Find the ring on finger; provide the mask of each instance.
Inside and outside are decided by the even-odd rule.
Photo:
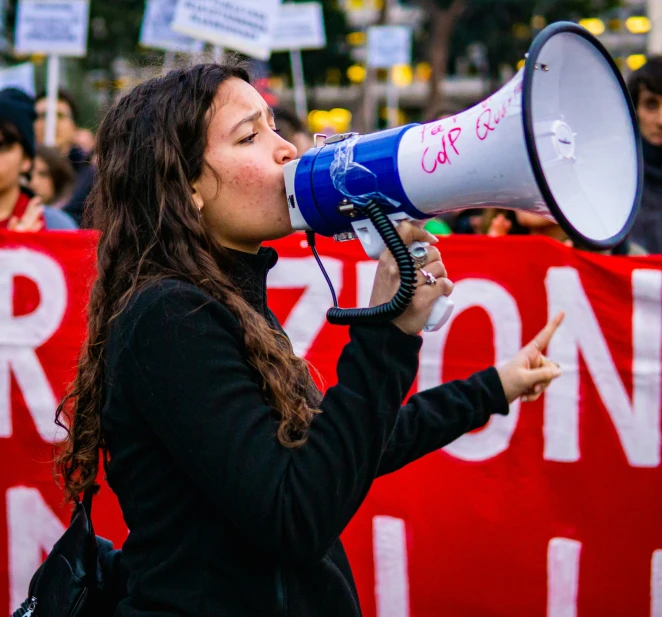
[[[436,277],[433,276],[433,275],[422,268],[420,268],[420,272],[425,278],[425,284],[428,285],[436,285],[437,281]]]
[[[426,247],[420,245],[410,249],[410,253],[413,259],[415,268],[418,270],[422,268],[427,263],[428,259],[428,251]]]

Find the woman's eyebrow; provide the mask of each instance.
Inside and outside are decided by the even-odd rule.
[[[258,120],[262,115],[262,109],[248,116],[240,121],[231,129],[230,134],[232,134],[242,126],[245,124],[251,124]],[[273,120],[275,116],[274,115],[273,109],[269,107],[267,110],[267,112],[271,119]]]

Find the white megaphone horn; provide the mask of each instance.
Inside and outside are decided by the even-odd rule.
[[[589,32],[572,22],[559,22],[546,27],[534,40],[522,70],[497,93],[463,113],[423,125],[413,124],[362,136],[354,133],[334,135],[285,166],[285,182],[293,227],[342,240],[358,238],[369,256],[376,259],[387,245],[400,267],[402,286],[392,303],[369,309],[331,309],[327,316],[332,323],[389,321],[404,311],[414,294],[415,274],[412,258],[395,232],[393,222],[402,219],[427,219],[444,212],[484,206],[523,210],[552,218],[579,244],[596,249],[608,249],[622,242],[632,227],[641,197],[643,165],[636,115],[622,76],[608,52]],[[436,330],[449,318],[453,302],[442,296],[425,329]]]

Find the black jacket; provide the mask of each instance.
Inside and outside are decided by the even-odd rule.
[[[130,533],[122,551],[129,572],[128,597],[118,606],[117,617],[161,616],[332,617],[361,615],[356,590],[339,535],[362,503],[375,477],[394,471],[488,421],[491,413],[507,413],[507,404],[497,372],[491,368],[466,381],[447,384],[413,396],[405,407],[400,406],[416,375],[421,337],[406,335],[393,325],[350,327],[350,339],[338,363],[338,384],[328,389],[303,447],[288,450],[276,441],[277,419],[263,397],[256,373],[246,361],[243,337],[237,319],[223,306],[191,284],[168,279],[138,293],[112,327],[107,349],[107,373],[103,428],[111,458],[107,480],[118,497]],[[278,327],[275,318],[266,306],[266,275],[277,259],[273,249],[262,249],[258,255],[238,254],[234,277],[248,301]]]
[[[631,240],[643,247],[650,254],[662,254],[662,147],[652,145],[644,139],[642,140],[644,163],[644,181],[641,205],[630,235]]]

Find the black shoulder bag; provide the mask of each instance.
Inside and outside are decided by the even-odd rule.
[[[113,546],[109,541],[95,536],[91,519],[91,512],[93,489],[89,489],[84,492],[82,501],[76,501],[69,526],[50,552],[47,558],[35,573],[30,583],[27,598],[11,617],[96,617],[102,615],[112,615],[119,598],[108,598],[105,592],[109,585],[105,585],[103,570],[101,566],[100,555],[110,556]],[[121,558],[121,551],[115,551],[116,557]]]

